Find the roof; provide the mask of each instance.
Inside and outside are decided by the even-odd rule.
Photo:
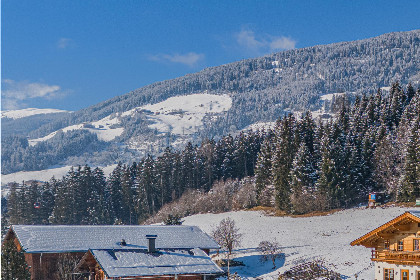
[[[379,239],[382,239],[381,234],[391,234],[397,232],[399,229],[399,227],[412,223],[420,223],[420,211],[408,211],[386,223],[366,234],[350,243],[353,246],[358,245],[362,245],[369,248],[372,243]]]
[[[157,235],[156,244],[156,248],[175,249],[189,249],[193,248],[210,249],[217,249],[221,247],[211,238],[205,233],[195,226],[107,226],[90,226],[56,225],[14,225],[10,228],[16,235],[24,251],[28,253],[47,252],[83,252],[92,249],[113,249],[130,248],[145,249],[149,245],[145,235]],[[123,238],[126,242],[128,246],[121,246],[120,243]]]
[[[224,271],[218,267],[205,252],[197,248],[188,250],[160,250],[154,253],[149,253],[145,250],[133,249],[135,250],[92,250],[90,251],[96,260],[108,277],[117,277],[171,275],[200,274],[220,274]]]

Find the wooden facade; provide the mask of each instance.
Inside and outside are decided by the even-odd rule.
[[[361,237],[352,242],[351,245],[360,245],[372,249],[371,259],[375,264],[375,280],[420,280],[420,214],[418,217],[417,213],[407,212],[392,220]]]
[[[56,280],[54,279],[60,280],[60,277],[57,273],[57,266],[60,259],[61,258],[69,256],[69,255],[79,260],[84,256],[86,252],[74,252],[52,253],[28,253],[24,252],[25,261],[28,264],[29,270],[31,276],[31,280],[43,280],[47,279]],[[20,252],[22,251],[22,247],[18,239],[15,235],[13,231],[9,231],[6,236],[4,240],[12,240],[16,246],[17,250]]]

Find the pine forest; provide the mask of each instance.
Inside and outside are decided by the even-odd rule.
[[[300,117],[291,114],[277,120],[274,130],[241,132],[235,136],[227,135],[217,141],[208,139],[195,146],[190,143],[181,152],[168,148],[158,157],[147,156],[129,165],[119,163],[107,179],[101,169],[87,166],[72,168],[64,178],[53,178],[47,183],[39,184],[35,182],[28,188],[14,183],[7,200],[7,210],[2,208],[4,216],[3,224],[83,224],[88,225],[111,224],[140,224],[157,213],[165,204],[176,201],[192,191],[205,195],[214,192],[217,186],[247,180],[245,184],[236,184],[237,188],[227,188],[223,195],[228,198],[241,191],[248,201],[237,207],[250,208],[257,206],[270,206],[287,213],[298,214],[353,206],[367,201],[368,193],[374,191],[386,192],[391,201],[406,202],[414,201],[420,194],[420,90],[408,85],[404,87],[396,82],[386,95],[379,90],[374,94],[359,96],[352,103],[344,96],[333,101],[335,117],[327,121],[315,120],[308,111]]]

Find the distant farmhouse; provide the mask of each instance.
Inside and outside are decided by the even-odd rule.
[[[111,279],[157,279],[204,280],[224,273],[211,259],[208,254],[211,249],[220,249],[219,245],[197,227],[193,226],[63,226],[12,225],[4,240],[13,240],[19,250],[24,252],[26,262],[30,267],[31,279],[37,280],[54,279],[59,279],[57,272],[60,268],[63,258],[77,258],[77,266],[70,272],[74,279],[90,279],[94,280]]]
[[[414,212],[406,212],[392,220],[377,228],[352,242],[351,245],[361,245],[372,249],[372,256],[371,260],[375,263],[375,280],[420,280],[420,212]]]

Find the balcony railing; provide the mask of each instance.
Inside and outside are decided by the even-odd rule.
[[[380,251],[372,250],[372,261],[378,261],[395,262],[420,263],[420,251],[400,251],[386,250]]]

